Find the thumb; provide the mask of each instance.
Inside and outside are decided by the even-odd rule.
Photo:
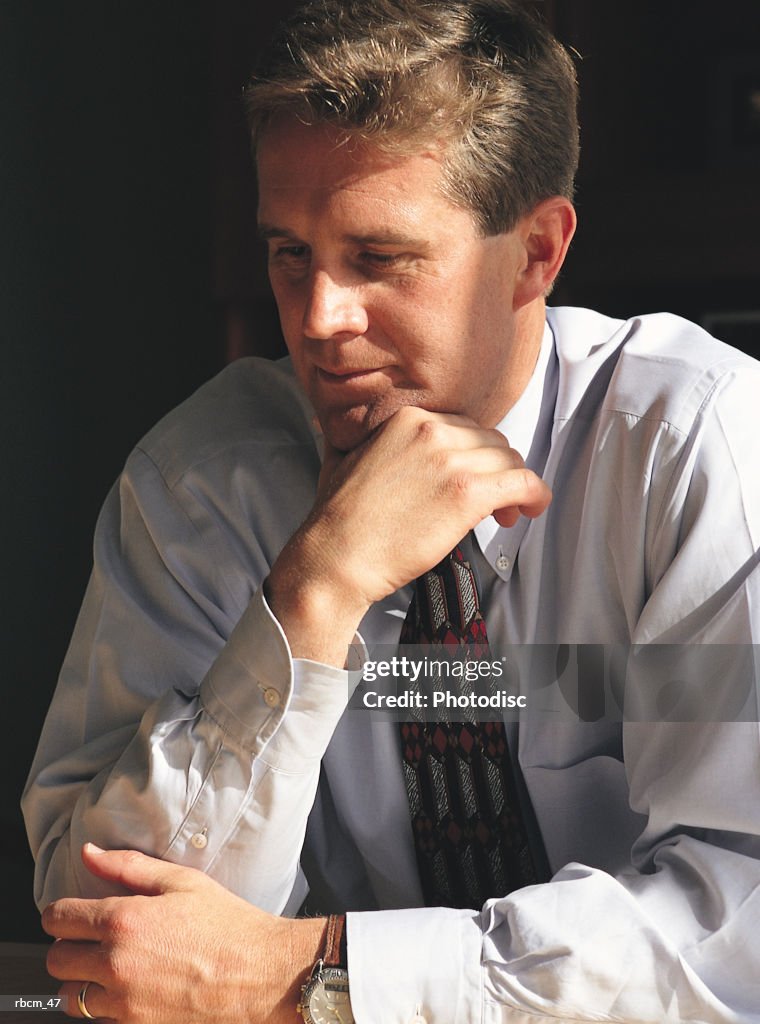
[[[190,869],[155,858],[134,850],[116,850],[106,851],[91,843],[86,843],[82,848],[81,855],[84,865],[91,873],[104,880],[118,883],[138,895],[154,896],[170,891],[176,891],[187,888],[186,881],[183,877]]]

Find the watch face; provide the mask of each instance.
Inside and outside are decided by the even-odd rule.
[[[306,986],[303,999],[304,1017],[308,1024],[354,1024],[349,995],[348,972],[342,968],[324,967]]]

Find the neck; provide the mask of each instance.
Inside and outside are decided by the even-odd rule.
[[[501,398],[500,407],[484,426],[495,426],[517,402],[525,390],[535,369],[540,351],[544,332],[546,309],[546,299],[542,296],[518,310],[515,316],[515,331],[510,347],[510,352],[506,372],[506,386]]]

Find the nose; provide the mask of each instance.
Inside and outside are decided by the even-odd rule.
[[[368,317],[360,286],[336,281],[332,275],[325,270],[317,269],[312,273],[305,305],[302,325],[305,336],[319,340],[327,340],[338,335],[348,335],[354,337],[366,333],[368,326]]]

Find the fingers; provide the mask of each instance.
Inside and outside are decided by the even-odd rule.
[[[446,450],[470,450],[482,447],[493,447],[510,448],[507,440],[496,428],[484,428],[468,417],[459,414],[443,413],[433,413],[411,406],[401,409],[383,424],[376,434],[380,436],[387,433],[388,439],[397,434],[406,435],[412,442]]]
[[[502,496],[502,504],[493,510],[494,518],[503,526],[513,526],[520,514],[533,518],[540,516],[548,507],[552,499],[552,492],[543,480],[526,467],[521,470],[514,470],[502,476],[499,481],[499,486]]]
[[[471,450],[457,451],[446,454],[446,477],[455,491],[460,488],[467,503],[474,497],[482,518],[492,513],[501,526],[513,526],[521,514],[534,518],[543,513],[551,502],[553,492],[538,475],[526,467],[520,455],[505,442],[501,445],[479,446]]]
[[[82,862],[94,874],[103,879],[117,883],[138,895],[155,896],[172,891],[179,891],[191,889],[193,881],[205,878],[201,873],[129,850],[103,851],[92,844],[85,844],[82,850]],[[43,910],[41,921],[43,929],[54,938],[84,941],[100,941],[111,926],[113,921],[123,910],[126,905],[123,896],[98,899],[86,899],[66,898],[54,901]]]
[[[493,516],[502,527],[514,526],[521,514],[534,518],[542,514],[551,502],[552,494],[548,486],[532,471],[523,466],[508,467],[485,473],[474,472],[455,478],[454,483],[462,491],[462,503],[477,510],[472,526],[489,515]]]
[[[99,943],[59,940],[50,947],[47,954],[47,970],[51,976],[62,981],[75,981],[83,978],[104,983],[108,973],[108,962]]]
[[[119,897],[89,900],[71,898],[64,898],[51,903],[43,910],[41,921],[43,929],[54,938],[96,942],[102,939],[110,923],[114,910],[119,904]]]
[[[269,579],[269,599],[291,642],[301,651],[315,651],[316,624],[328,608],[333,621],[340,624],[334,645],[320,647],[320,658],[342,666],[345,637],[352,634],[367,608],[435,565],[468,531],[493,513],[502,526],[512,526],[522,513],[536,517],[550,504],[551,492],[496,429],[484,428],[462,415],[432,412],[408,405],[398,410],[350,453],[337,452],[326,443],[317,499],[303,526],[296,532],[275,563]],[[402,531],[406,542],[398,543]]]
[[[155,896],[168,891],[187,888],[187,876],[190,869],[151,857],[134,850],[122,850],[104,851],[93,844],[87,842],[82,849],[82,859],[85,866],[93,874],[105,880],[117,883],[139,895]]]
[[[108,1007],[108,998],[105,989],[97,983],[90,982],[83,994],[84,1005],[89,1014],[105,1024],[112,1019],[106,1015]],[[78,999],[86,983],[80,980],[66,981],[59,991],[59,995],[67,1000],[66,1014],[70,1017],[81,1019],[85,1017],[80,1008]]]

